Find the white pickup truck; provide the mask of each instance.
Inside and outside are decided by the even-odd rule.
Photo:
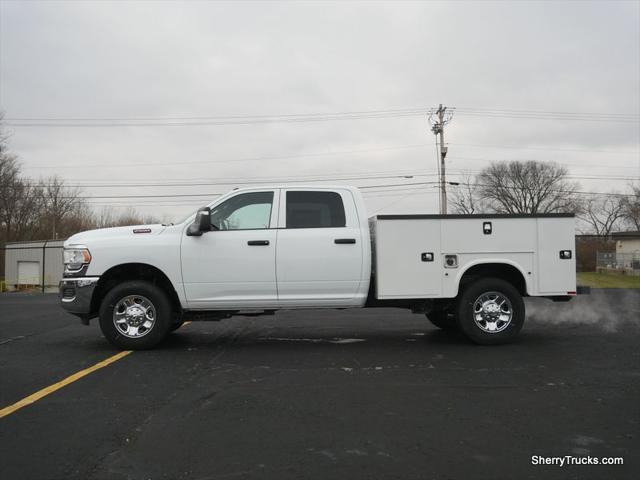
[[[354,187],[276,186],[233,190],[178,224],[111,228],[78,233],[64,242],[65,273],[59,287],[61,305],[86,323],[97,316],[105,339],[121,349],[147,349],[156,345],[187,320],[218,320],[235,315],[271,314],[278,309],[401,307],[423,314],[440,329],[457,328],[477,344],[497,344],[511,341],[522,328],[525,317],[524,295],[544,297],[564,302],[576,294],[574,219],[572,214],[520,215],[383,215],[368,218],[360,191]]]

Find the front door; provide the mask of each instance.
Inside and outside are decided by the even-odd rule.
[[[211,207],[211,222],[214,229],[199,236],[183,236],[181,251],[182,270],[185,293],[189,308],[202,309],[210,308],[223,309],[277,307],[277,297],[275,263],[276,241],[276,223],[278,200],[278,190],[242,192]]]

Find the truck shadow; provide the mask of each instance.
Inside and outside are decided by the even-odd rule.
[[[253,331],[219,332],[189,326],[190,330],[186,329],[170,335],[166,340],[156,347],[156,350],[183,351],[187,350],[214,351],[223,349],[252,349],[280,351],[285,350],[305,351],[332,350],[338,353],[384,348],[408,350],[423,349],[430,347],[446,347],[450,349],[460,348],[482,350],[496,348],[505,348],[512,345],[532,347],[548,345],[556,342],[556,335],[546,335],[542,332],[523,333],[508,345],[488,346],[476,345],[459,332],[428,328],[421,331],[408,330],[404,331],[362,331],[326,330],[320,335],[313,327],[306,331],[280,329],[276,332]]]

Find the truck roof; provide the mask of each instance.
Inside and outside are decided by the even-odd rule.
[[[234,188],[233,191],[239,191],[261,189],[298,189],[302,190],[311,189],[326,189],[330,190],[339,189],[354,191],[359,191],[358,187],[346,185],[336,185],[314,184],[259,184],[261,185],[256,185]]]
[[[422,219],[462,219],[485,218],[494,218],[492,219],[504,218],[508,219],[515,218],[570,218],[575,217],[575,213],[542,213],[538,214],[448,214],[444,215],[438,214],[399,214],[379,215],[375,216],[376,219],[383,220]]]

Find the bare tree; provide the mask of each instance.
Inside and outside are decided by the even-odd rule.
[[[499,213],[520,214],[529,214],[571,212],[577,212],[581,210],[581,202],[577,193],[578,184],[567,180],[567,169],[557,164],[535,161],[495,162],[481,171],[476,177],[475,184],[478,198],[487,204],[489,210]]]
[[[18,187],[20,178],[19,175],[20,171],[15,157],[7,153],[3,147],[0,151],[0,226],[2,229],[3,238],[7,239],[13,231],[14,217],[12,208],[16,190]]]
[[[75,233],[97,228],[95,222],[95,212],[85,203],[83,199],[79,199],[77,208],[73,210],[70,214],[66,216],[60,227],[58,227],[58,233],[61,238],[70,236]]]
[[[585,203],[583,212],[580,217],[590,228],[590,233],[595,233],[596,235],[607,236],[617,227],[624,216],[625,208],[625,202],[623,198],[612,193],[611,195],[592,197]]]
[[[79,231],[95,228],[158,222],[154,217],[141,215],[132,207],[119,214],[109,207],[95,214],[82,196],[80,189],[67,187],[63,180],[55,176],[35,182],[22,176],[19,162],[16,156],[9,153],[6,144],[7,136],[2,129],[2,117],[0,114],[0,244],[9,241],[67,237]]]
[[[453,211],[459,214],[468,214],[481,213],[486,209],[486,205],[484,205],[481,198],[472,176],[468,173],[464,173],[457,188],[452,193],[450,203]]]
[[[0,113],[0,229],[1,239],[6,241],[13,233],[14,222],[13,205],[12,201],[15,197],[16,190],[20,187],[20,170],[16,157],[8,152],[6,142],[8,136],[1,127],[1,123],[3,115]]]
[[[59,238],[65,229],[64,220],[69,217],[75,212],[81,211],[81,205],[80,190],[77,188],[66,187],[63,180],[56,176],[39,181],[38,187],[42,206],[41,225],[40,229],[45,236],[49,236],[53,239]]]
[[[640,183],[632,185],[631,184],[632,196],[627,197],[624,201],[624,206],[623,215],[624,221],[627,227],[640,232]]]
[[[39,197],[38,190],[31,185],[21,177],[19,165],[15,156],[8,153],[4,147],[0,153],[0,228],[1,238],[5,241],[31,239],[38,224],[38,213]]]
[[[136,211],[134,207],[128,207],[123,211],[118,213],[113,207],[105,206],[94,215],[94,228],[104,228],[116,226],[125,226],[145,224],[160,223],[155,217],[147,215],[142,215]]]

